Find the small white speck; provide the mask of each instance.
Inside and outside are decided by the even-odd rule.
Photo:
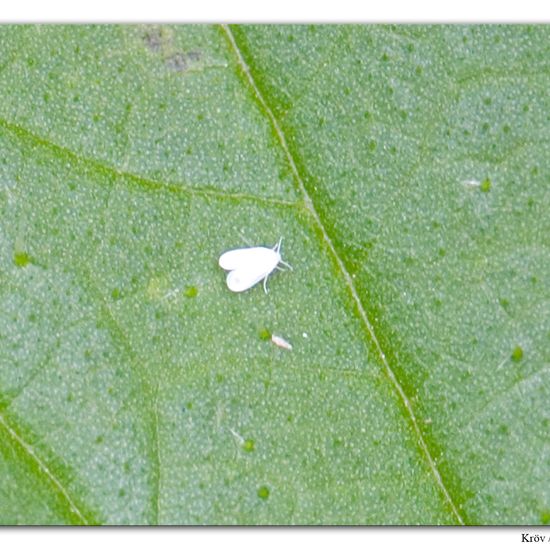
[[[177,288],[166,293],[161,299],[162,300],[168,300],[174,297],[180,292],[181,292],[181,289]]]
[[[244,439],[241,435],[232,428],[228,428],[231,433],[241,445],[243,444],[245,440]]]
[[[302,333],[303,338],[308,338],[308,334],[305,332]]]
[[[292,350],[292,345],[282,337],[272,334],[271,339],[272,342],[279,347],[280,347],[287,350]]]

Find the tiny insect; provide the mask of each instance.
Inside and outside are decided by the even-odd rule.
[[[273,248],[259,247],[255,247],[236,249],[228,251],[222,254],[219,259],[219,263],[220,267],[229,272],[226,279],[227,287],[234,292],[242,292],[252,287],[263,279],[263,286],[266,293],[268,292],[266,284],[268,277],[274,269],[281,269],[278,264],[281,264],[292,270],[292,267],[281,259],[280,249],[282,241],[282,236],[279,241]]]
[[[277,346],[287,350],[292,350],[292,345],[287,341],[283,338],[279,336],[277,336],[273,334],[271,337],[271,341]]]

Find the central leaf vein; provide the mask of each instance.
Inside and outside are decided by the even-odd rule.
[[[231,30],[226,24],[221,26],[236,57],[237,61],[265,114],[269,120],[277,136],[299,188],[304,198],[306,207],[317,225],[331,254],[336,262],[357,307],[362,321],[378,353],[380,359],[392,384],[400,397],[409,416],[419,446],[425,458],[439,488],[458,522],[465,524],[450,494],[445,485],[420,429],[419,424],[409,399],[390,365],[382,348],[353,282],[352,278],[334,245],[308,192],[300,174],[293,156],[289,149],[285,135],[277,119],[257,85],[249,67]]]

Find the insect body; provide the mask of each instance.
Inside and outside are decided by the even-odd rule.
[[[226,282],[229,289],[234,292],[241,292],[250,288],[263,279],[264,291],[267,293],[266,281],[271,272],[281,264],[291,269],[293,268],[281,259],[280,249],[282,241],[282,237],[277,244],[272,248],[260,247],[254,247],[230,250],[222,254],[219,259],[219,266],[228,271]]]
[[[282,337],[276,335],[272,335],[271,340],[275,345],[281,348],[288,350],[292,350],[292,345]]]

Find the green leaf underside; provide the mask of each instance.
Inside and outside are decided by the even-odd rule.
[[[0,520],[3,524],[541,524],[550,518],[549,314],[549,76],[550,30],[541,26],[188,26],[3,26],[0,30]],[[282,256],[294,269],[271,276],[267,296],[260,285],[242,295],[229,292],[217,260],[222,251],[250,244],[272,246],[283,236]],[[292,351],[275,347],[271,333],[291,342]]]

